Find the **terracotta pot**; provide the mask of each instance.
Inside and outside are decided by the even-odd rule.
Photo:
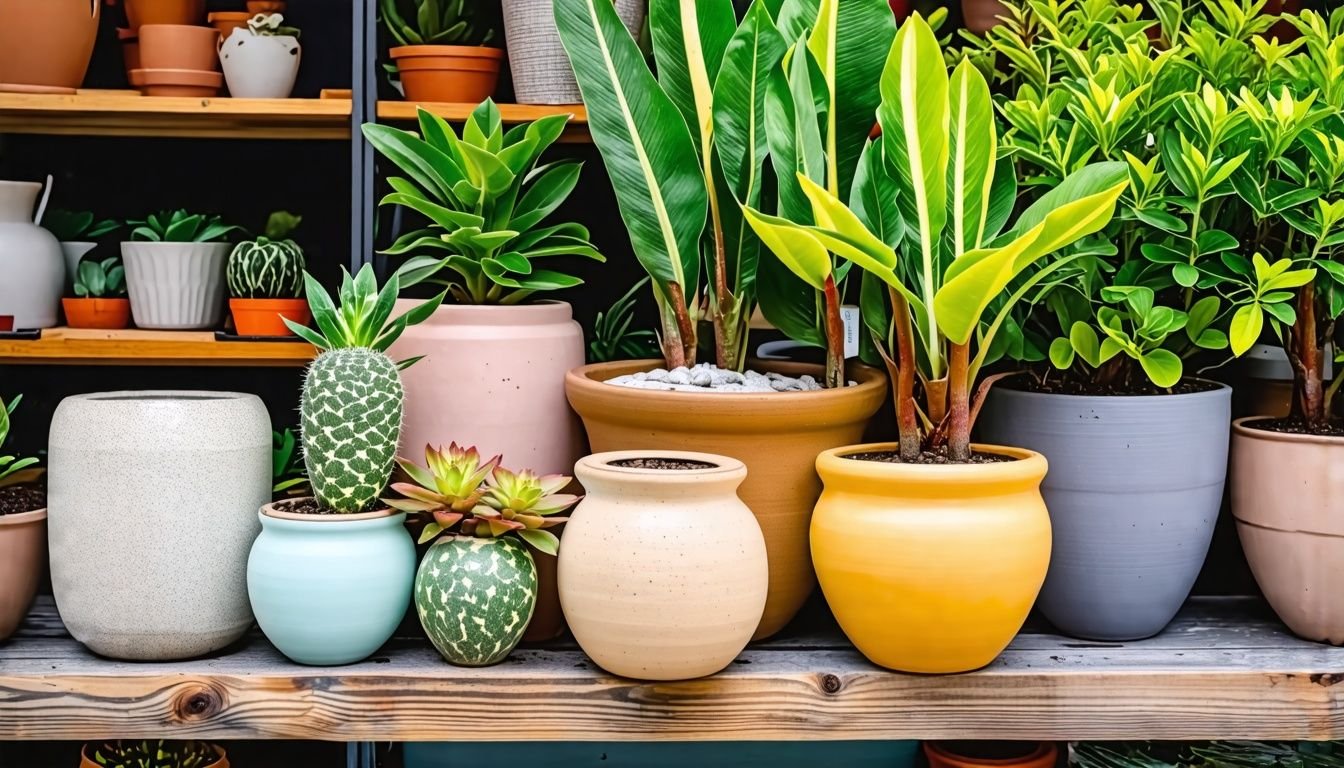
[[[747,644],[760,621],[769,585],[765,542],[755,518],[736,493],[748,471],[742,462],[725,456],[669,450],[640,450],[597,454],[580,459],[574,470],[587,495],[573,511],[559,555],[559,595],[571,630],[583,651],[608,673],[645,680],[680,680],[714,674],[730,664]],[[614,466],[620,460],[652,457],[703,462],[704,469],[652,469]]]
[[[223,84],[223,75],[218,72],[172,69],[138,69],[132,71],[130,80],[132,85],[147,96],[177,97],[200,97],[205,98],[217,96]]]
[[[0,516],[0,642],[10,637],[23,621],[45,571],[47,548],[46,525],[47,513],[46,508],[25,513]]]
[[[129,27],[136,31],[143,25],[163,24],[172,25],[199,25],[205,17],[205,0],[124,0]]]
[[[230,763],[224,749],[217,745],[211,745],[219,758],[215,761],[199,767],[201,768],[230,768]],[[91,759],[88,753],[91,747],[96,749],[99,744],[85,744],[81,751],[81,768],[103,768],[98,763]]]
[[[982,668],[997,657],[1021,628],[1044,582],[1051,551],[1051,523],[1039,489],[1048,464],[1042,455],[1018,448],[977,445],[974,450],[1011,457],[1009,462],[957,465],[911,465],[849,459],[850,454],[896,450],[895,444],[869,444],[823,451],[816,462],[825,487],[811,524],[811,551],[821,588],[842,630],[869,661],[892,670],[921,673],[956,673]]]
[[[923,747],[930,768],[1054,768],[1058,759],[1058,750],[1054,744],[1047,742],[1032,744],[1028,742],[1010,742],[999,747],[993,742],[924,742]],[[993,757],[989,754],[998,754],[1003,756]]]
[[[397,65],[406,100],[415,102],[478,103],[494,94],[504,53],[503,49],[480,46],[417,45],[394,47],[388,52]]]
[[[1339,600],[1338,587],[1344,580],[1344,467],[1344,438],[1281,433],[1254,428],[1257,417],[1238,419],[1233,424],[1232,450],[1230,466],[1231,504],[1241,542],[1253,574],[1271,606],[1293,632],[1308,639],[1344,646],[1344,604]]]
[[[0,92],[73,93],[83,82],[93,51],[100,19],[101,0],[43,0],[39,2],[0,2]]]
[[[282,0],[248,0],[246,4],[250,17],[260,13],[285,13],[288,4]]]
[[[235,29],[249,30],[248,21],[256,15],[254,13],[222,11],[208,13],[207,22],[218,31],[221,39],[227,39]]]
[[[138,32],[130,29],[120,28],[116,31],[122,48],[123,61],[127,80],[129,84],[132,71],[141,68],[140,60]]]
[[[130,321],[130,301],[125,298],[91,298],[63,298],[62,302],[67,324],[70,328],[111,329],[126,329]]]
[[[702,393],[644,390],[604,384],[609,379],[662,366],[660,359],[587,365],[569,372],[565,380],[568,399],[583,420],[592,451],[684,449],[688,446],[744,461],[749,474],[738,493],[759,520],[769,554],[770,594],[754,640],[774,635],[794,617],[816,585],[808,547],[808,526],[821,486],[814,467],[818,452],[859,441],[871,416],[886,402],[886,377],[874,369],[855,365],[849,373],[858,386],[817,392],[777,393]],[[753,370],[822,377],[821,366],[794,363],[751,361]]]
[[[311,311],[306,300],[301,298],[277,299],[250,299],[230,298],[229,303],[237,334],[243,336],[276,337],[295,335],[282,320],[288,319],[300,325],[306,325],[312,320]]]
[[[962,0],[962,9],[965,28],[975,34],[982,34],[1000,23],[999,16],[1006,15],[1008,11],[1002,0]]]
[[[139,30],[141,68],[147,70],[191,70],[201,72],[218,71],[220,65],[218,51],[219,31],[214,27],[162,24],[145,24]]]

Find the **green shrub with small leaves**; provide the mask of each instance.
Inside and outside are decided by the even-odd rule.
[[[155,741],[117,741],[86,747],[85,752],[97,765],[109,768],[204,768],[218,762],[220,758],[215,748],[205,742],[185,741],[178,742],[159,740]]]
[[[230,234],[240,229],[236,226],[224,224],[219,215],[192,214],[180,209],[175,211],[164,211],[151,214],[140,220],[134,220],[127,222],[131,229],[131,239],[137,241],[186,243],[197,242],[221,242]]]
[[[379,0],[380,19],[391,36],[400,46],[425,45],[446,45],[479,46],[491,44],[499,38],[498,0]]]

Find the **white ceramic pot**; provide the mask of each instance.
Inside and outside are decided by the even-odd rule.
[[[710,454],[674,451],[626,451],[597,454],[580,459],[574,470],[587,495],[572,513],[559,551],[558,584],[565,617],[579,645],[600,667],[614,674],[644,680],[679,680],[714,674],[730,664],[756,631],[764,609],[768,587],[768,568],[764,538],[754,515],[736,493],[747,473],[742,461]],[[623,460],[652,457],[704,463],[696,469],[652,469],[615,466]]]
[[[238,28],[221,45],[219,53],[223,71],[230,94],[234,97],[279,99],[288,98],[293,90],[301,60],[301,47],[297,38],[290,36],[257,36],[248,29]]]
[[[65,398],[55,411],[50,432],[48,519],[52,585],[60,615],[73,637],[101,655],[134,660],[166,660],[194,657],[226,647],[244,634],[253,623],[246,578],[247,555],[260,529],[256,510],[270,499],[270,420],[264,405],[255,395],[221,392],[102,392]]]
[[[82,241],[62,241],[60,245],[65,263],[66,275],[65,286],[67,290],[72,288],[77,277],[80,261],[98,245],[94,242]]]
[[[213,328],[221,323],[225,296],[225,271],[231,247],[229,243],[193,243],[123,242],[121,247],[134,323],[140,328],[181,330]]]
[[[0,181],[0,315],[13,315],[15,329],[31,329],[57,326],[62,292],[65,286],[66,270],[61,245],[52,234],[35,223],[34,207],[44,185],[34,182]],[[42,212],[40,208],[36,218],[40,220]]]

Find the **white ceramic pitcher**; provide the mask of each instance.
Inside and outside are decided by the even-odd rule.
[[[39,226],[50,193],[51,177],[34,219],[32,210],[45,185],[35,182],[0,181],[0,317],[12,315],[14,329],[31,329],[52,327],[58,324],[60,303],[66,270],[60,244],[54,235]]]

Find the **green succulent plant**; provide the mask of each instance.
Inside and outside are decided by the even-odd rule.
[[[0,480],[1,480],[38,463],[38,459],[31,457],[18,457],[11,455],[0,455]],[[22,395],[14,397],[7,405],[0,398],[0,449],[2,449],[8,437],[10,426],[10,416],[22,400]]]
[[[125,271],[120,259],[114,256],[100,261],[86,260],[80,263],[75,277],[73,289],[77,297],[86,298],[118,297],[126,295]]]
[[[87,747],[85,751],[97,765],[109,768],[204,768],[219,761],[219,755],[213,746],[204,742],[159,740],[155,741],[123,741],[109,742]]]
[[[263,236],[237,244],[229,255],[226,277],[230,293],[234,298],[263,299],[298,298],[303,295],[303,275],[306,264],[303,249],[288,236],[299,225],[303,218],[284,211],[271,213]]]
[[[109,219],[98,221],[92,212],[84,211],[73,211],[62,209],[54,209],[46,212],[41,224],[61,242],[90,241],[96,240],[115,231],[122,226],[119,222]]]
[[[637,293],[651,280],[646,277],[634,285],[605,311],[598,311],[588,349],[589,362],[594,363],[641,359],[657,356],[658,351],[657,335],[650,329],[631,329],[634,318],[634,311]]]
[[[456,45],[471,46],[488,45],[499,37],[498,2],[490,0],[379,0],[380,17],[388,32],[400,46],[423,45]]]
[[[219,242],[232,233],[240,229],[236,226],[224,224],[219,215],[192,214],[182,209],[174,211],[164,211],[151,214],[140,220],[132,220],[127,223],[131,230],[131,239],[137,241],[187,243],[194,242]]]

